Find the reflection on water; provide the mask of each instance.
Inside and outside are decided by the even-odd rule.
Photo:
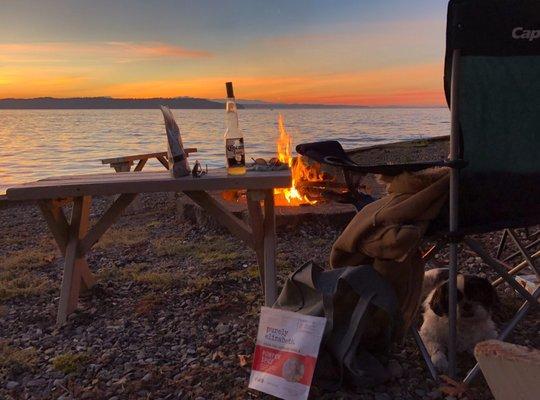
[[[110,157],[149,152],[166,151],[166,143],[162,118],[160,110],[0,110],[0,192],[10,185],[56,175],[108,172],[113,171],[106,165],[102,165],[100,159]],[[303,142],[332,139],[339,140],[347,148],[415,138],[444,135],[449,133],[449,112],[445,109],[323,109],[319,110],[282,110],[288,131],[293,134],[294,145]],[[222,136],[224,132],[224,113],[220,110],[174,110],[186,147],[198,147],[198,153],[192,157],[211,167],[222,167],[224,163],[224,149]],[[266,110],[240,110],[240,124],[245,136],[247,158],[275,156],[276,140],[278,136],[277,123],[278,111]],[[161,165],[155,160],[149,162],[145,169],[162,169]]]

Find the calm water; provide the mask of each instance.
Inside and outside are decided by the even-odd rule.
[[[113,171],[106,165],[102,165],[99,159],[132,154],[165,151],[166,145],[162,115],[159,110],[0,110],[0,192],[10,185],[57,175],[106,172]],[[282,110],[288,131],[293,135],[293,145],[304,142],[331,139],[340,140],[345,148],[409,139],[449,134],[449,112],[445,109],[359,109],[329,110]],[[175,110],[174,113],[181,129],[185,147],[198,147],[198,152],[194,157],[210,167],[221,167],[224,163],[223,135],[224,131],[224,112],[220,110]],[[277,136],[277,111],[265,110],[240,110],[240,123],[245,135],[247,157],[270,157],[275,155],[275,143]],[[151,160],[144,169],[163,169],[157,161]]]

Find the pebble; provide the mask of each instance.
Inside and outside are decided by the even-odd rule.
[[[229,332],[229,326],[221,323],[219,323],[216,328],[216,333],[219,335],[223,335]]]
[[[102,280],[100,292],[81,301],[81,311],[73,315],[67,325],[58,329],[53,327],[62,268],[34,268],[32,272],[52,282],[53,291],[38,296],[11,299],[7,310],[0,309],[0,325],[7,328],[5,334],[8,346],[21,349],[32,348],[37,350],[36,368],[13,372],[0,382],[0,393],[24,389],[24,398],[59,398],[65,400],[72,398],[60,385],[70,389],[72,385],[83,389],[77,398],[89,399],[96,398],[115,400],[150,397],[163,400],[181,398],[203,400],[227,396],[244,399],[256,397],[247,393],[248,369],[239,367],[238,354],[252,355],[262,299],[257,279],[235,279],[248,274],[246,268],[255,266],[255,255],[246,253],[233,262],[205,263],[203,275],[215,280],[211,287],[192,293],[190,283],[202,276],[198,254],[190,254],[185,257],[157,256],[154,246],[160,238],[171,238],[171,243],[197,244],[206,240],[236,243],[233,239],[203,227],[188,225],[170,215],[170,208],[159,206],[148,215],[141,214],[118,221],[122,228],[144,227],[149,221],[159,221],[160,227],[156,227],[147,241],[133,246],[121,245],[95,249],[89,256],[89,264],[96,273],[106,273],[115,267],[120,271],[139,263],[144,272],[172,272],[185,275],[186,286],[164,288],[132,281],[121,273]],[[456,400],[436,390],[437,385],[429,378],[414,342],[407,336],[404,342],[392,348],[388,368],[394,380],[373,388],[358,389],[357,394],[345,390],[338,396],[320,390],[315,398],[327,399],[398,400]],[[325,262],[332,242],[341,231],[314,226],[302,227],[303,232],[280,230],[278,240],[280,257],[292,268],[313,257],[321,263]],[[14,219],[10,210],[0,212],[0,227],[13,220],[6,230],[0,231],[0,244],[15,237],[21,243],[9,250],[14,252],[36,248],[29,240],[51,240],[40,216],[28,217],[28,212],[18,212]],[[52,358],[58,354],[84,352],[88,357],[77,373],[66,376],[52,367]],[[519,325],[513,337],[520,345],[534,339],[536,332],[530,321]],[[475,400],[492,399],[484,382],[478,382],[482,391]],[[478,273],[478,265],[474,258],[462,267],[469,273]],[[280,282],[291,272],[288,267],[279,270]],[[510,288],[511,298],[505,297],[501,286],[500,293],[503,300],[515,301],[516,297]],[[0,246],[0,261],[6,254],[6,247]],[[140,311],[141,304],[150,306],[147,314]],[[32,239],[27,236],[27,226],[33,226]],[[312,247],[313,238],[325,242]],[[486,269],[486,276],[492,280],[493,274]],[[55,266],[60,267],[62,260],[58,257]],[[238,253],[245,251],[242,245],[238,245]],[[23,216],[23,223],[15,218]]]
[[[19,383],[15,381],[8,381],[6,384],[6,389],[11,390],[12,390],[18,387],[19,385]]]
[[[46,384],[46,380],[44,379],[39,378],[37,379],[31,380],[28,382],[27,382],[26,386],[33,387],[42,386]]]
[[[144,382],[148,382],[151,381],[153,376],[152,373],[149,373],[145,374],[141,380]]]
[[[53,385],[56,387],[58,387],[64,385],[65,381],[64,379],[56,379],[53,381]]]

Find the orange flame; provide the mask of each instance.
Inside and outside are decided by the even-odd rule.
[[[318,202],[310,199],[298,191],[297,186],[298,182],[303,180],[308,181],[322,180],[319,173],[304,163],[300,157],[293,159],[291,152],[292,144],[292,136],[285,129],[283,116],[279,113],[278,120],[279,137],[277,141],[277,149],[279,161],[288,165],[291,170],[292,178],[291,188],[281,189],[274,189],[274,197],[276,205],[295,206],[306,204],[314,205]]]

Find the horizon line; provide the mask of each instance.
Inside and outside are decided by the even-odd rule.
[[[244,101],[251,102],[243,105],[248,107],[254,105],[264,105],[268,106],[277,105],[284,105],[297,106],[306,105],[322,107],[327,106],[327,107],[360,108],[362,107],[367,108],[447,108],[447,104],[389,104],[385,105],[359,104],[350,104],[307,102],[279,102],[257,99],[235,99],[240,104]],[[0,98],[0,101],[17,100],[34,100],[47,99],[60,100],[83,99],[100,99],[123,100],[131,100],[140,101],[162,99],[182,99],[205,100],[211,102],[218,102],[225,101],[225,98],[221,99],[189,96],[177,96],[167,97],[163,96],[151,97],[117,97],[101,95],[99,96],[83,96],[61,97],[48,96],[28,97],[10,97]]]

